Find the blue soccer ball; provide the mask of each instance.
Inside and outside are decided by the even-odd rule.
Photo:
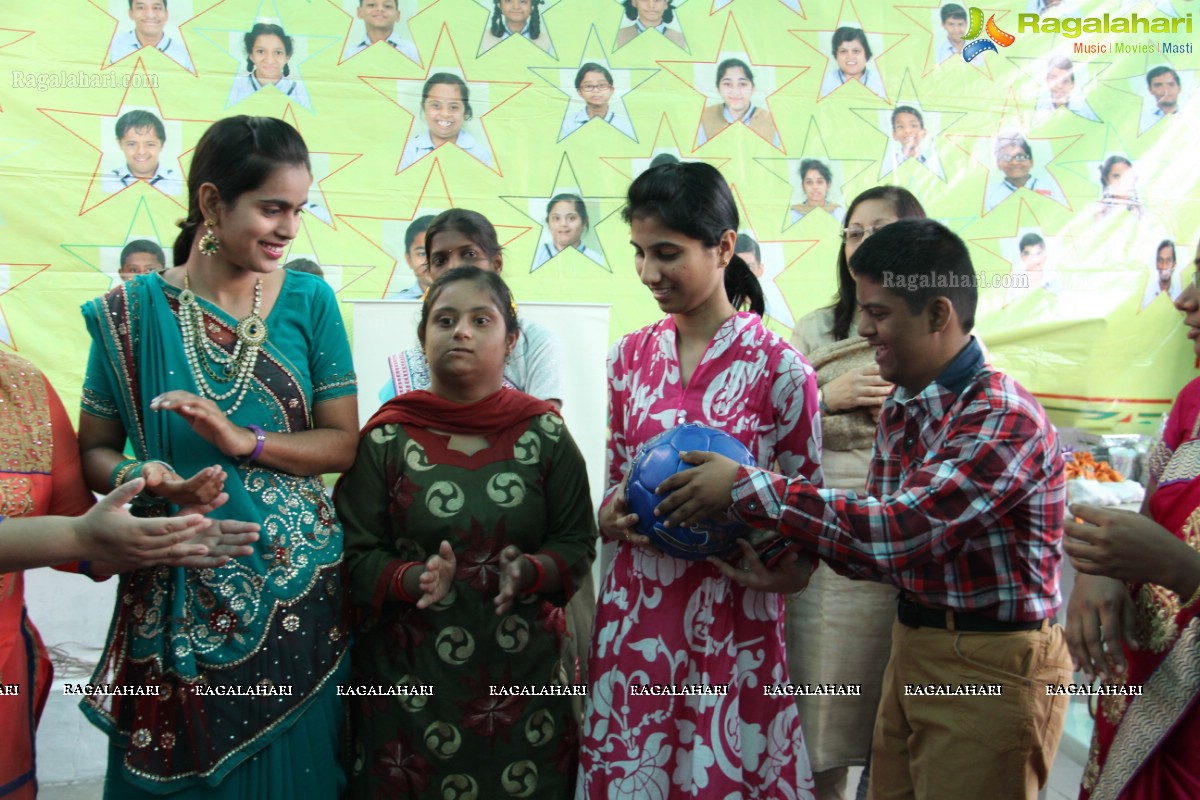
[[[756,462],[748,448],[734,437],[720,430],[696,423],[687,423],[656,435],[645,443],[632,464],[627,481],[626,500],[629,509],[640,518],[635,530],[649,538],[652,545],[670,555],[690,561],[702,560],[711,555],[723,555],[736,548],[736,540],[747,533],[746,526],[733,522],[714,522],[710,524],[695,524],[689,527],[664,527],[665,518],[655,517],[654,509],[664,496],[656,495],[655,490],[660,483],[677,472],[692,467],[680,459],[680,452],[705,451],[720,454],[746,466],[755,466]]]

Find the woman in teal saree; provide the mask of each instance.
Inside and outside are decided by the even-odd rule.
[[[92,696],[82,703],[86,715],[111,737],[105,797],[126,798],[168,795],[179,798],[335,798],[345,783],[336,760],[341,707],[335,690],[346,670],[346,632],[340,578],[342,534],[320,476],[350,467],[357,442],[356,385],[346,336],[332,291],[318,277],[277,268],[287,245],[295,235],[312,180],[306,149],[297,131],[276,119],[233,117],[216,122],[200,139],[189,175],[189,214],[175,247],[176,267],[131,281],[83,307],[92,343],[85,383],[79,436],[88,483],[99,492],[139,476],[148,482],[139,504],[143,514],[156,514],[227,491],[230,500],[213,515],[261,523],[255,554],[212,570],[159,568],[123,574],[107,646],[92,682],[152,688],[157,696]],[[135,457],[122,453],[128,436]]]

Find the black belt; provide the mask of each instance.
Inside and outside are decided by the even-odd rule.
[[[900,623],[911,628],[929,627],[943,629],[948,629],[947,619],[952,613],[953,629],[957,631],[974,632],[1013,632],[1038,630],[1042,628],[1044,620],[1021,622],[1010,622],[993,619],[971,612],[952,612],[942,609],[935,609],[924,607],[902,594],[898,602],[897,616]]]

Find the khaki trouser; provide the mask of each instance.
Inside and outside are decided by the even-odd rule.
[[[1070,683],[1073,674],[1062,628],[1047,622],[1037,631],[998,633],[959,632],[934,628],[910,628],[896,621],[893,626],[891,656],[884,675],[883,691],[873,736],[869,796],[870,800],[947,800],[951,798],[994,798],[1034,800],[1047,779],[1063,729],[1069,696],[1047,695],[1046,686]],[[918,695],[905,687],[999,686],[1000,695],[982,696],[948,694]]]

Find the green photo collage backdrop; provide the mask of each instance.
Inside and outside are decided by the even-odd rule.
[[[275,115],[297,126],[310,147],[315,179],[300,232],[284,259],[314,259],[342,300],[386,298],[414,283],[404,257],[404,233],[411,220],[455,205],[480,211],[496,224],[505,248],[504,273],[520,301],[611,303],[611,339],[653,321],[660,313],[638,279],[620,210],[628,183],[662,154],[716,165],[735,188],[743,232],[755,240],[770,326],[785,335],[799,317],[831,301],[845,208],[859,191],[884,183],[903,186],[968,242],[981,284],[977,327],[995,362],[1035,392],[1059,425],[1152,433],[1196,365],[1173,299],[1193,277],[1200,223],[1199,89],[1194,0],[1003,1],[967,13],[993,22],[974,37],[983,53],[968,61],[949,43],[940,5],[859,0],[550,0],[546,2],[447,0],[343,0],[168,0],[65,0],[59,3],[7,3],[0,14],[0,132],[0,345],[38,363],[73,407],[82,381],[88,343],[77,307],[116,284],[121,250],[130,240],[149,239],[170,252],[185,205],[190,152],[210,122],[232,114]],[[576,246],[557,251],[547,217],[548,201],[560,193],[582,197],[587,223]],[[1175,113],[1160,113],[1163,74],[1175,82]],[[1147,28],[1115,34],[1110,20],[1137,15]],[[372,42],[367,29],[399,16],[387,41]],[[857,51],[834,58],[836,32]],[[430,127],[457,137],[435,149]],[[123,117],[139,136],[116,137]],[[1107,14],[1110,32],[1085,32]],[[138,29],[163,38],[142,47]],[[471,114],[456,106],[466,86]],[[1015,192],[1007,176],[1029,176]],[[439,75],[424,106],[423,87]]]

